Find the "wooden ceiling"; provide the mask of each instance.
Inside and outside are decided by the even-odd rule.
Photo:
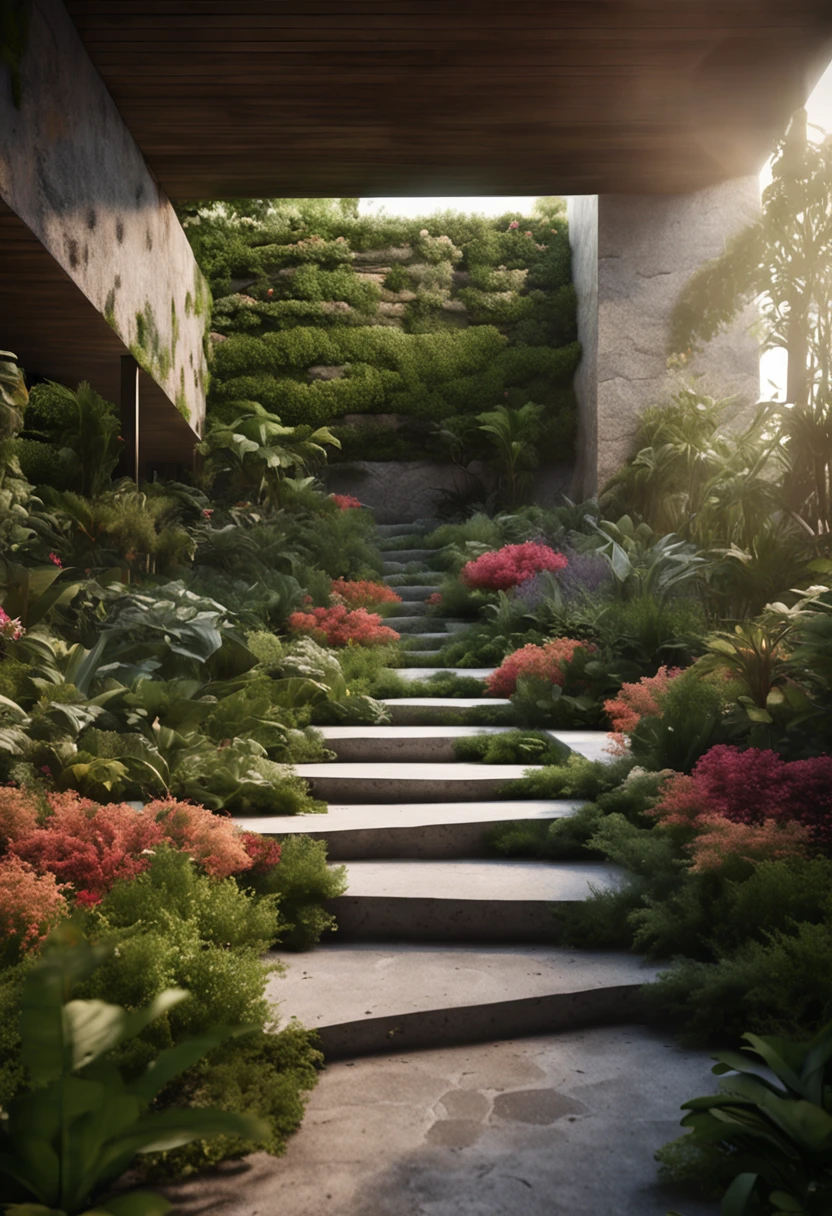
[[[778,131],[804,99],[832,54],[832,1],[820,0],[472,0],[66,0],[69,14],[149,164],[172,199],[262,196],[456,195],[685,191],[759,169]]]
[[[120,397],[121,358],[130,353],[107,322],[19,217],[0,200],[0,346],[15,353],[30,383],[36,378],[53,379],[73,388],[84,379],[108,400],[118,405]],[[140,461],[191,465],[195,434],[152,378],[143,372],[140,376]]]

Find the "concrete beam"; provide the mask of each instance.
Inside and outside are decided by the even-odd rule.
[[[680,384],[679,373],[668,369],[669,323],[673,306],[694,270],[723,251],[727,240],[759,214],[759,179],[749,175],[683,196],[609,195],[572,198],[569,204],[570,239],[573,252],[573,273],[579,300],[578,327],[584,354],[574,382],[579,404],[579,456],[573,493],[584,498],[596,493],[632,452],[639,416],[645,407],[665,403]],[[759,345],[748,331],[755,318],[752,308],[725,333],[712,341],[687,369],[692,373],[702,373],[701,390],[719,398],[736,396],[738,412],[759,399]]]
[[[72,382],[87,357],[90,380],[113,400],[112,386],[120,382],[119,358],[130,352],[158,391],[148,394],[154,424],[167,428],[174,451],[167,447],[169,459],[182,459],[204,426],[207,368],[203,344],[211,297],[170,202],[151,175],[134,140],[88,56],[61,0],[32,0],[27,46],[21,63],[21,107],[15,107],[7,72],[0,72],[0,197],[4,222],[0,227],[0,254],[6,262],[4,234],[15,251],[17,279],[0,293],[0,322],[4,344],[13,348],[32,372]],[[42,287],[40,306],[19,312],[14,301],[31,293]],[[115,340],[102,340],[101,319]],[[54,302],[59,297],[63,314],[57,318]],[[101,364],[113,362],[111,376]]]

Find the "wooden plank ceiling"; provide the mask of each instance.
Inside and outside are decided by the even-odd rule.
[[[262,196],[452,195],[685,191],[759,169],[775,136],[807,94],[832,54],[831,0],[549,0],[270,0],[66,0],[69,14],[149,164],[172,199]]]

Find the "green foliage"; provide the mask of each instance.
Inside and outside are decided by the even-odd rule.
[[[506,796],[551,799],[577,799],[596,800],[600,794],[617,786],[632,766],[629,756],[612,762],[592,761],[573,753],[566,763],[545,767],[538,771],[527,774],[522,780],[508,783],[504,787]]]
[[[515,730],[494,735],[482,734],[453,740],[454,752],[459,761],[477,761],[489,764],[534,764],[561,765],[570,754],[569,748],[547,732]]]
[[[741,1052],[719,1052],[712,1072],[721,1077],[718,1094],[690,1100],[681,1107],[689,1112],[682,1121],[696,1144],[717,1145],[733,1155],[734,1177],[721,1203],[724,1216],[737,1216],[762,1210],[777,1213],[797,1213],[801,1216],[824,1216],[832,1200],[832,1169],[830,1165],[832,1130],[832,1022],[807,1042],[744,1033],[747,1044]]]
[[[696,663],[671,682],[662,697],[662,713],[660,717],[643,717],[630,736],[631,751],[634,758],[649,768],[657,770],[668,768],[688,773],[702,754],[715,744],[729,741],[730,733],[724,713],[733,700],[730,687],[716,679],[708,679]]]
[[[324,903],[344,893],[347,886],[346,867],[327,867],[325,844],[303,834],[281,837],[281,863],[263,876],[255,876],[251,881],[253,889],[266,900],[277,896],[281,916],[280,937],[282,947],[292,950],[310,949],[320,938],[323,932],[336,928],[335,918],[323,908]]]
[[[532,474],[538,463],[538,445],[544,409],[529,402],[520,409],[511,409],[499,405],[496,410],[478,415],[481,430],[489,437],[494,449],[499,491],[504,505],[510,509],[527,500],[533,483]]]
[[[72,489],[84,496],[95,497],[110,486],[111,478],[119,459],[122,443],[119,434],[121,426],[116,407],[97,394],[87,382],[82,382],[75,391],[51,381],[32,389],[32,410],[27,412],[26,424],[29,437],[36,440],[44,439],[57,447],[53,475],[60,489]],[[33,455],[43,460],[39,453],[23,448],[24,459]],[[54,480],[44,480],[44,484],[55,484]]]
[[[136,1154],[175,1146],[220,1132],[258,1140],[266,1130],[258,1120],[236,1113],[209,1109],[151,1111],[152,1103],[164,1086],[224,1041],[249,1029],[220,1024],[159,1053],[153,1067],[128,1078],[111,1059],[111,1053],[189,995],[185,990],[169,988],[159,992],[147,1007],[130,1011],[113,1002],[72,1000],[73,988],[96,971],[109,951],[105,945],[93,946],[70,927],[55,933],[41,958],[28,970],[21,996],[21,1056],[32,1088],[19,1093],[9,1104],[7,1121],[0,1134],[0,1164],[6,1201],[37,1204],[73,1216],[92,1205],[120,1216],[120,1203],[97,1205],[96,1198],[130,1166]],[[153,1210],[163,1213],[167,1208],[163,1200]]]

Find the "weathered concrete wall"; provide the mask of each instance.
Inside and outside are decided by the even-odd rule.
[[[639,414],[646,406],[664,403],[679,385],[679,373],[667,369],[670,315],[677,299],[694,270],[723,251],[727,239],[751,221],[760,210],[758,178],[746,176],[685,196],[603,195],[598,198],[596,236],[592,232],[592,206],[576,199],[570,224],[579,298],[583,289],[578,333],[586,351],[577,384],[582,420],[580,476],[575,493],[592,494],[623,464],[632,449]],[[716,397],[738,396],[738,409],[757,401],[759,393],[759,346],[748,330],[755,316],[751,309],[727,332],[708,344],[687,370],[703,374],[698,387]],[[591,266],[593,241],[597,241],[597,304],[593,305]]]
[[[392,462],[356,461],[329,466],[324,476],[328,491],[354,495],[366,506],[372,507],[378,523],[404,522],[437,517],[450,496],[481,490],[484,498],[494,487],[493,473],[479,462],[472,462],[466,470],[453,465],[426,461]],[[535,477],[534,501],[541,505],[554,504],[569,487],[572,471],[571,466],[562,465],[538,470]]]
[[[204,424],[206,372],[203,338],[210,295],[173,208],[149,171],[136,144],[90,60],[60,0],[33,0],[28,41],[22,64],[20,109],[15,108],[6,74],[0,72],[0,194],[113,329],[198,434]]]

